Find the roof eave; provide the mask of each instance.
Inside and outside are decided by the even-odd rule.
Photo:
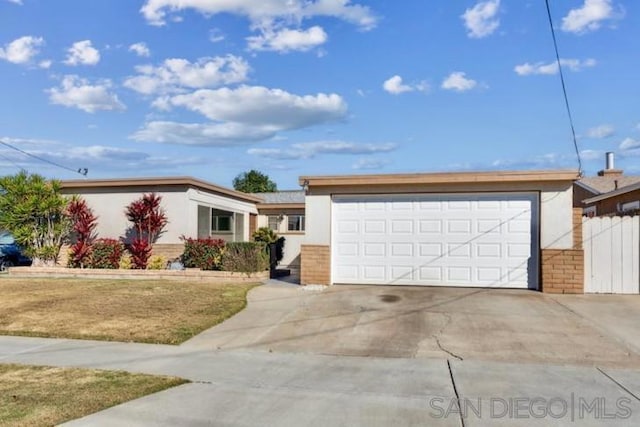
[[[174,186],[179,185],[190,186],[225,195],[238,199],[254,203],[260,203],[264,201],[262,198],[245,193],[219,186],[202,180],[187,176],[181,176],[179,177],[161,177],[139,178],[106,179],[86,180],[66,180],[60,181],[61,188],[73,188],[77,189],[84,188],[107,188],[111,187],[146,186]]]
[[[558,182],[562,181],[571,182],[579,180],[579,172],[572,170],[547,170],[545,171],[507,171],[491,172],[429,173],[403,174],[359,175],[325,176],[300,176],[299,181],[300,185],[317,186],[342,186],[365,185],[387,185],[454,184],[502,183],[515,182]]]

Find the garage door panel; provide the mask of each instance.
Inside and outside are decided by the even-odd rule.
[[[333,283],[408,284],[427,285],[519,287],[523,288],[535,286],[537,261],[531,259],[532,254],[537,254],[537,237],[532,239],[532,222],[537,220],[537,194],[506,194],[440,195],[429,194],[382,196],[358,196],[333,198],[332,258]]]

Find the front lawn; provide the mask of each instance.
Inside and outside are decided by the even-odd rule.
[[[0,279],[0,335],[13,335],[142,342],[151,343],[178,344],[234,315],[246,306],[246,293],[257,284],[221,284],[194,282],[124,280],[50,279],[15,279],[4,277]]]
[[[115,371],[26,366],[10,364],[6,365],[0,364],[0,426],[49,426],[85,416],[118,404],[188,382],[179,378],[137,374]]]

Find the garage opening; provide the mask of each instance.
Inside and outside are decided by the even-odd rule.
[[[332,201],[332,284],[412,285],[517,288],[537,289],[539,265],[539,193],[475,193],[471,194],[417,194],[333,196]]]

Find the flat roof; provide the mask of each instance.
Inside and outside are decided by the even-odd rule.
[[[452,172],[396,174],[354,175],[322,176],[300,176],[299,181],[300,185],[319,186],[393,185],[404,184],[452,184],[530,182],[574,181],[580,178],[577,170],[544,170],[542,171],[502,171],[480,172]]]
[[[138,186],[141,187],[166,186],[188,186],[204,190],[229,196],[233,198],[256,203],[261,203],[265,200],[259,197],[217,185],[202,180],[187,176],[179,177],[160,177],[138,178],[97,179],[91,180],[66,180],[60,181],[62,189],[101,188],[121,188]]]

